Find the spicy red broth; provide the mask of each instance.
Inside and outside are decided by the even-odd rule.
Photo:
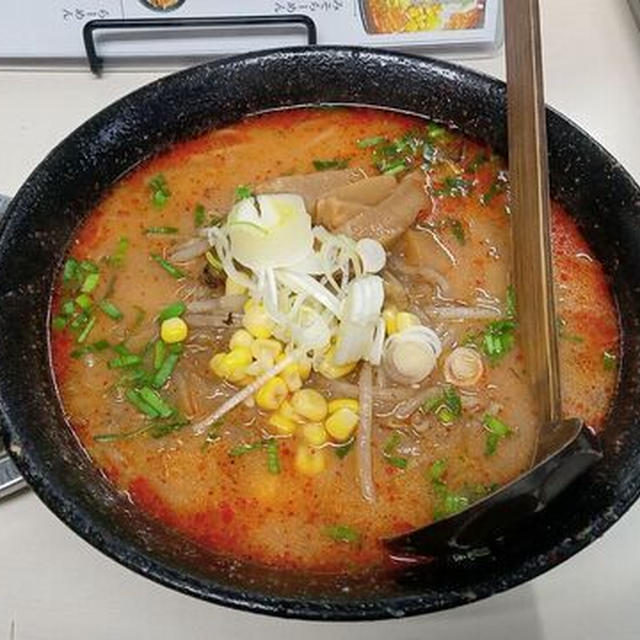
[[[76,235],[55,293],[52,311],[52,357],[61,399],[69,422],[96,463],[139,507],[208,548],[265,564],[312,570],[347,570],[383,562],[379,539],[445,517],[514,478],[528,466],[533,452],[536,422],[518,341],[517,304],[510,286],[508,183],[504,163],[485,146],[419,118],[369,108],[291,109],[257,116],[178,145],[136,169],[113,186]],[[568,213],[553,204],[553,237],[564,412],[581,416],[596,429],[601,429],[615,387],[619,335],[616,313],[602,269]],[[265,248],[288,225],[300,224],[300,244],[308,232],[308,219],[328,232],[314,231],[314,252],[326,245],[325,272],[304,272],[303,285],[290,276],[298,267],[274,265]],[[207,424],[206,418],[293,353],[291,362],[231,411]],[[315,348],[304,350],[294,337],[300,308],[316,323]],[[238,260],[241,241],[265,254],[255,269]],[[371,315],[363,319],[349,300],[361,283]],[[275,274],[276,309],[269,312],[268,274]],[[267,217],[275,210],[273,228],[250,222],[252,214]],[[363,421],[363,387],[371,400],[371,421]],[[300,193],[282,205],[277,196],[255,194]],[[384,267],[367,266],[379,259],[383,247]],[[367,250],[355,240],[374,239]],[[362,356],[344,363],[346,352]],[[228,234],[230,255],[222,255]]]

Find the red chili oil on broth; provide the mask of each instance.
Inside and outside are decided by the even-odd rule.
[[[384,562],[380,538],[423,525],[462,507],[519,474],[530,461],[536,424],[514,323],[509,306],[509,221],[504,164],[487,147],[414,117],[368,108],[291,109],[257,116],[178,145],[120,180],[91,214],[73,242],[68,266],[52,301],[52,357],[62,403],[69,421],[96,463],[142,509],[201,544],[223,553],[274,566],[327,571],[347,571]],[[357,447],[330,441],[315,448],[308,443],[310,430],[302,423],[290,435],[275,432],[270,420],[276,411],[240,404],[204,435],[196,435],[191,427],[249,382],[223,380],[209,367],[213,355],[227,351],[243,311],[220,316],[205,328],[187,311],[188,338],[175,344],[160,344],[158,314],[173,303],[215,299],[221,295],[219,278],[202,255],[184,264],[163,263],[177,246],[198,235],[198,227],[223,218],[232,207],[238,186],[253,188],[281,176],[315,173],[317,169],[361,170],[359,177],[379,175],[381,168],[400,181],[422,163],[429,165],[422,175],[429,202],[390,247],[387,254],[385,304],[390,313],[413,311],[441,337],[444,352],[423,387],[437,389],[439,406],[418,403],[408,417],[398,417],[398,406],[421,391],[374,375],[374,414],[371,449],[376,502],[365,501],[360,490]],[[615,386],[619,337],[617,316],[602,269],[569,215],[554,203],[553,234],[565,414],[583,416],[596,430],[602,427]],[[462,344],[480,354],[484,372],[475,386],[462,388],[446,385],[442,370],[447,355]],[[326,398],[357,397],[358,367],[334,381],[315,371],[303,383]],[[443,307],[498,307],[498,318],[454,319],[439,315]],[[487,414],[496,418],[509,432],[492,436]],[[300,461],[300,450],[312,451],[312,461]],[[156,378],[163,363],[169,374]],[[433,279],[446,283],[446,295]]]

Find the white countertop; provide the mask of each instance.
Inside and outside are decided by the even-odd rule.
[[[588,640],[597,639],[628,640],[640,638],[640,503],[635,505],[604,537],[556,569],[509,592],[458,609],[407,620],[370,623],[321,624],[273,619],[229,610],[175,593],[124,569],[89,546],[58,521],[31,493],[27,492],[0,503],[0,640],[147,639],[161,640],[182,637],[192,640],[219,638],[274,640],[290,634],[304,634],[305,639],[338,638],[455,640],[473,635],[474,640]],[[612,152],[639,182],[640,176],[640,36],[625,0],[542,0],[547,101],[574,120]],[[8,72],[0,72],[0,193],[13,194],[34,167],[53,145],[103,106],[162,74],[156,73],[108,73],[98,81],[85,72]],[[504,78],[503,54],[490,59],[464,61],[466,65]]]

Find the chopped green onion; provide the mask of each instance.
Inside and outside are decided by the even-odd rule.
[[[496,489],[497,485],[484,486],[480,485],[465,485],[459,492],[454,492],[450,491],[443,477],[447,467],[447,461],[444,459],[439,459],[432,463],[427,474],[433,488],[436,500],[434,505],[433,516],[434,520],[437,521],[457,513],[468,507],[472,503],[484,497]]]
[[[144,400],[138,390],[134,389],[128,389],[125,394],[126,399],[139,411],[151,418],[156,418],[160,415],[158,411]]]
[[[90,345],[86,345],[80,348],[73,350],[70,355],[76,359],[81,357],[89,353],[95,352],[99,352],[104,350],[110,346],[109,342],[103,339],[95,342]]]
[[[335,455],[340,459],[344,459],[353,448],[356,439],[352,439],[352,440],[344,444],[334,447]]]
[[[184,278],[186,274],[177,267],[175,266],[158,254],[151,254],[151,258],[159,264],[168,274],[177,279]]]
[[[359,533],[353,528],[347,525],[332,525],[325,528],[324,533],[335,541],[337,542],[352,543],[357,543],[360,539]]]
[[[163,309],[160,313],[158,317],[159,322],[172,318],[181,316],[186,310],[186,304],[182,301],[178,301],[169,305]]]
[[[123,319],[123,314],[120,310],[115,304],[110,301],[105,299],[106,300],[101,300],[98,304],[99,307],[107,316],[116,321]]]
[[[145,386],[138,390],[139,394],[143,401],[153,408],[162,418],[167,418],[175,413],[175,409],[166,403],[157,391]]]
[[[385,168],[382,172],[388,175],[394,175],[401,172],[406,169],[407,166],[404,160],[400,160],[395,163]]]
[[[264,445],[261,441],[253,443],[243,443],[235,446],[228,451],[228,455],[232,457],[238,457],[250,452],[260,449]]]
[[[459,197],[463,197],[468,195],[473,186],[472,181],[468,180],[461,176],[448,176],[444,178],[442,187],[431,190],[432,195],[436,196]]]
[[[164,359],[160,367],[154,376],[152,382],[152,386],[157,389],[163,387],[172,374],[178,362],[180,355],[179,353],[171,352]]]
[[[162,173],[157,173],[149,182],[149,186],[152,192],[151,197],[152,204],[157,208],[163,208],[166,204],[171,194],[164,176]]]
[[[61,306],[60,311],[62,315],[68,316],[72,316],[75,310],[75,306],[73,301],[68,300],[64,302]]]
[[[252,197],[253,193],[251,189],[248,185],[240,185],[235,188],[234,194],[235,202]]]
[[[180,429],[189,424],[189,421],[182,417],[177,417],[179,418],[164,422],[153,424],[150,430],[150,436],[155,439],[167,436],[171,433]]]
[[[465,231],[461,221],[456,219],[448,218],[448,224],[454,237],[460,245],[464,246],[466,241],[465,235]]]
[[[154,344],[153,368],[156,370],[160,369],[163,363],[165,358],[166,346],[163,340],[159,339]]]
[[[498,177],[490,186],[486,193],[481,197],[481,203],[485,205],[489,204],[491,200],[498,195],[502,193],[506,190],[507,184],[505,180]]]
[[[387,463],[394,467],[401,469],[406,469],[408,465],[408,459],[404,457],[394,456],[385,456],[384,458]]]
[[[443,401],[443,395],[435,395],[427,399],[422,403],[422,408],[425,413],[430,413],[436,410],[440,406],[442,405]]]
[[[122,355],[133,355],[133,354],[129,348],[128,348],[124,342],[122,342],[115,345],[114,345],[113,349],[117,354]]]
[[[485,455],[490,456],[495,454],[500,440],[512,434],[512,430],[503,422],[496,417],[486,413],[483,419],[483,424],[487,431],[485,450]]]
[[[438,140],[442,138],[446,135],[447,131],[445,127],[441,125],[433,123],[429,123],[427,130],[427,139],[430,141],[434,141]]]
[[[268,472],[272,474],[279,474],[281,470],[280,461],[279,462],[278,444],[276,438],[271,438],[266,442],[265,446],[267,454],[267,464]]]
[[[194,221],[195,227],[201,227],[204,225],[206,218],[206,212],[205,207],[201,204],[196,204],[194,211]]]
[[[92,352],[93,350],[90,345],[86,345],[86,346],[74,349],[70,352],[70,356],[75,359],[78,359],[87,354]]]
[[[110,369],[131,367],[139,364],[143,361],[140,356],[133,354],[123,354],[111,360],[107,363]]]
[[[453,423],[455,419],[461,416],[462,412],[462,407],[461,398],[452,386],[445,387],[441,395],[436,395],[429,398],[423,403],[422,408],[425,413],[429,413],[433,412],[437,419],[443,424],[447,425]]]
[[[94,291],[98,284],[100,279],[100,273],[91,273],[86,276],[81,288],[81,292],[88,294]]]
[[[606,371],[610,371],[616,368],[617,360],[617,355],[606,350],[603,353],[603,366]]]
[[[176,343],[169,345],[169,349],[170,353],[180,355],[183,353],[184,348],[182,343]]]
[[[68,319],[61,315],[57,315],[53,317],[51,324],[53,330],[57,331],[61,331],[66,327]]]
[[[489,161],[489,158],[484,151],[476,154],[476,155],[469,165],[467,166],[466,171],[468,173],[472,173],[476,172],[478,168],[484,164]]]
[[[443,405],[435,412],[436,417],[442,424],[447,425],[452,424],[455,420],[455,416],[451,410],[447,406]]]
[[[466,495],[452,493],[446,490],[438,505],[434,511],[434,520],[439,520],[449,516],[460,512],[468,507],[470,503],[469,499]]]
[[[447,408],[451,413],[455,417],[459,417],[462,412],[462,405],[460,397],[453,387],[449,386],[444,389],[444,396],[443,400]]]
[[[110,264],[115,267],[119,267],[123,264],[129,245],[129,241],[127,237],[121,236],[118,241],[115,252],[112,256],[107,259]]]
[[[441,481],[444,473],[446,469],[447,463],[446,459],[440,459],[433,462],[429,470],[429,475],[432,482],[437,481]]]
[[[88,273],[99,273],[99,268],[96,263],[91,260],[82,260],[79,264],[79,268],[84,271]]]
[[[84,311],[88,311],[92,306],[93,302],[90,296],[85,293],[81,293],[80,295],[76,297],[75,301],[78,307],[79,307]]]
[[[85,341],[92,330],[96,322],[96,317],[92,316],[87,323],[80,334],[77,339],[77,343],[81,344]]]
[[[145,425],[141,427],[132,431],[118,433],[106,434],[99,434],[92,437],[95,442],[110,442],[129,439],[137,436],[149,430],[152,425]]]
[[[76,330],[86,325],[89,320],[89,315],[83,312],[74,317],[70,323],[70,327],[75,330]]]
[[[68,258],[64,265],[63,270],[63,282],[67,283],[75,279],[76,279],[78,271],[79,265],[78,261],[73,258]]]
[[[317,159],[313,160],[313,165],[316,171],[322,171],[334,169],[344,169],[348,166],[349,160],[348,158],[335,158],[333,159]]]
[[[358,141],[357,144],[358,147],[363,149],[379,145],[387,140],[384,136],[375,136],[373,137],[365,138]]]
[[[149,227],[144,230],[145,235],[166,235],[175,234],[179,233],[179,229],[177,227],[167,226],[152,226],[154,227]]]
[[[403,457],[393,455],[393,453],[401,441],[401,435],[396,431],[394,431],[385,444],[383,448],[383,456],[385,461],[392,466],[401,469],[406,469],[408,465],[408,459]]]
[[[385,444],[383,450],[384,454],[389,454],[393,452],[398,445],[400,444],[401,438],[398,432],[394,431]]]
[[[144,385],[148,385],[150,381],[150,374],[143,369],[139,367],[131,370],[127,373],[121,376],[116,386],[126,386],[131,384]]]
[[[516,323],[510,319],[491,322],[486,326],[481,345],[482,350],[489,360],[490,364],[493,366],[512,349],[515,343],[515,338],[514,334]]]

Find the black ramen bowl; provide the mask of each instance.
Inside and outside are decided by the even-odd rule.
[[[150,84],[105,109],[73,133],[45,158],[12,201],[0,237],[0,411],[5,443],[21,472],[46,505],[85,540],[122,564],[162,584],[212,602],[272,615],[327,620],[360,620],[415,615],[464,604],[510,588],[556,566],[600,536],[629,508],[640,490],[640,189],[612,157],[577,127],[553,111],[547,113],[552,194],[574,216],[597,258],[603,262],[621,314],[623,351],[619,384],[603,437],[605,458],[525,528],[481,552],[387,570],[340,576],[275,570],[212,554],[155,521],[114,488],[94,466],[65,422],[51,369],[47,332],[48,306],[56,273],[75,230],[105,191],[126,172],[173,143],[231,123],[248,114],[297,105],[328,103],[373,105],[422,115],[457,127],[464,134],[488,143],[499,153],[506,154],[505,84],[456,66],[415,57],[355,48],[318,47],[280,50],[246,55],[196,67]]]

